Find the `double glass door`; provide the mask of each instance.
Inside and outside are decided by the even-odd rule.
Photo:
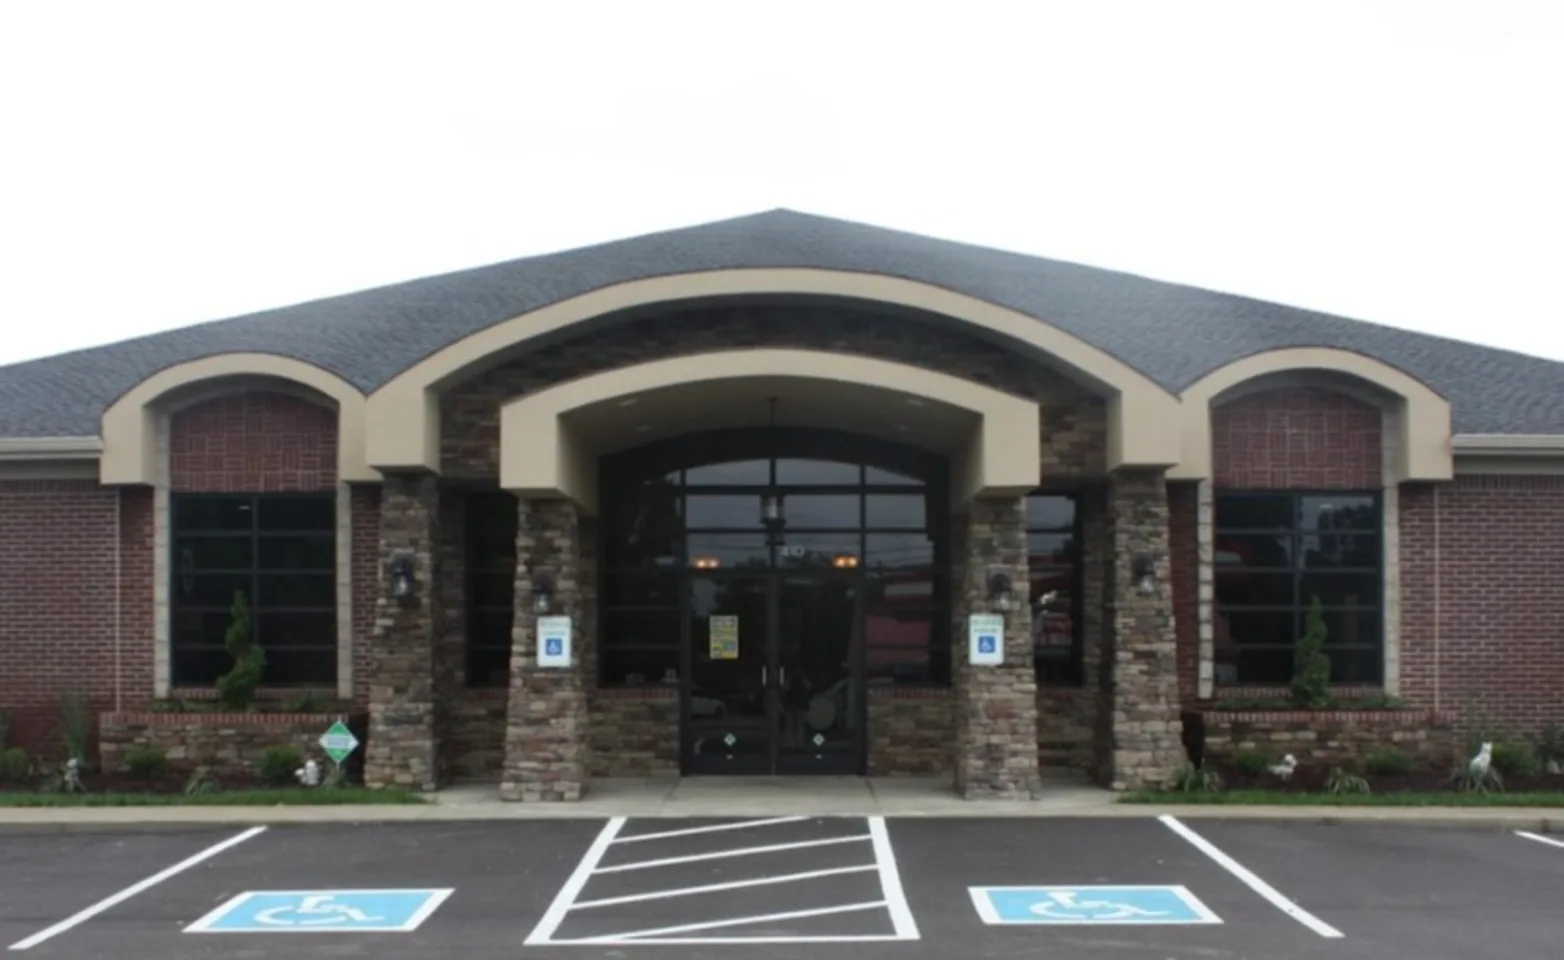
[[[695,575],[690,578],[687,606],[689,659],[682,699],[683,766],[686,773],[744,775],[791,774],[856,774],[862,772],[864,711],[862,702],[859,586],[855,577],[820,572],[805,574],[777,572],[762,574]]]

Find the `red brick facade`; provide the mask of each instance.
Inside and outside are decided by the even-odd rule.
[[[329,490],[335,485],[337,474],[337,415],[334,409],[300,398],[276,392],[241,392],[214,397],[178,411],[169,419],[170,489],[175,492],[248,493]]]
[[[1175,632],[1178,648],[1179,689],[1181,702],[1188,704],[1196,699],[1198,691],[1198,622],[1199,600],[1198,511],[1198,484],[1185,482],[1168,484],[1170,575],[1174,601]]]
[[[116,515],[116,492],[88,480],[0,481],[0,671],[0,711],[9,715],[11,745],[57,754],[61,752],[61,697],[68,693],[81,694],[98,710],[113,704],[116,687],[116,547],[120,520]],[[129,637],[120,637],[120,655]]]
[[[1401,497],[1401,631],[1402,693],[1410,702],[1454,711],[1464,721],[1524,732],[1564,720],[1564,592],[1555,587],[1555,571],[1564,568],[1564,476],[1459,476],[1451,484],[1403,486]]]
[[[379,585],[380,488],[372,486],[354,486],[351,495],[351,570],[353,601],[354,671],[354,701],[360,704],[367,703],[371,642],[376,622]]]
[[[1281,388],[1241,396],[1212,409],[1213,473],[1216,487],[1251,489],[1372,489],[1382,486],[1381,414],[1377,407],[1333,391],[1297,388]]]

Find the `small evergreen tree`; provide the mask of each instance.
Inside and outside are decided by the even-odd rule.
[[[243,591],[236,591],[230,614],[230,623],[225,639],[225,646],[234,660],[234,667],[217,681],[217,690],[220,701],[227,707],[234,710],[247,710],[253,701],[255,692],[263,677],[266,660],[263,650],[254,642],[252,615]]]
[[[1295,667],[1291,687],[1293,699],[1299,705],[1306,708],[1317,708],[1330,705],[1330,660],[1324,649],[1327,633],[1321,600],[1316,594],[1312,597],[1305,621],[1305,631],[1295,647]]]

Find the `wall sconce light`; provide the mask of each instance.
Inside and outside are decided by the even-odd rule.
[[[1149,554],[1138,554],[1133,561],[1132,570],[1137,583],[1138,592],[1143,595],[1150,595],[1156,592],[1156,582],[1155,559]]]
[[[994,571],[989,574],[988,585],[989,597],[994,608],[1003,612],[1011,610],[1014,600],[1011,577],[1005,571]]]
[[[849,554],[844,554],[833,557],[832,563],[835,568],[842,569],[853,569],[859,566],[860,561],[857,556]]]
[[[388,566],[391,579],[391,596],[404,604],[413,602],[415,598],[414,557],[411,551],[398,551],[391,556]]]
[[[696,557],[691,561],[691,565],[697,569],[715,569],[720,566],[720,562],[718,558],[708,557]]]
[[[534,578],[532,586],[533,600],[533,612],[539,615],[546,615],[551,611],[554,586],[553,579],[545,574],[539,574]]]

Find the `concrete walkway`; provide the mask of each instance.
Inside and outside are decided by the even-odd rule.
[[[1564,833],[1564,809],[1490,808],[1413,808],[1117,804],[1114,793],[1073,780],[1048,781],[1037,799],[1022,801],[965,801],[956,796],[949,780],[909,778],[671,778],[594,780],[586,798],[576,803],[505,803],[493,784],[452,786],[432,796],[430,803],[417,805],[82,807],[0,808],[0,827],[54,827],[68,829],[138,825],[345,823],[564,819],[645,818],[761,818],[779,816],[879,816],[896,818],[1147,818],[1170,814],[1183,819],[1249,819],[1461,825]]]

